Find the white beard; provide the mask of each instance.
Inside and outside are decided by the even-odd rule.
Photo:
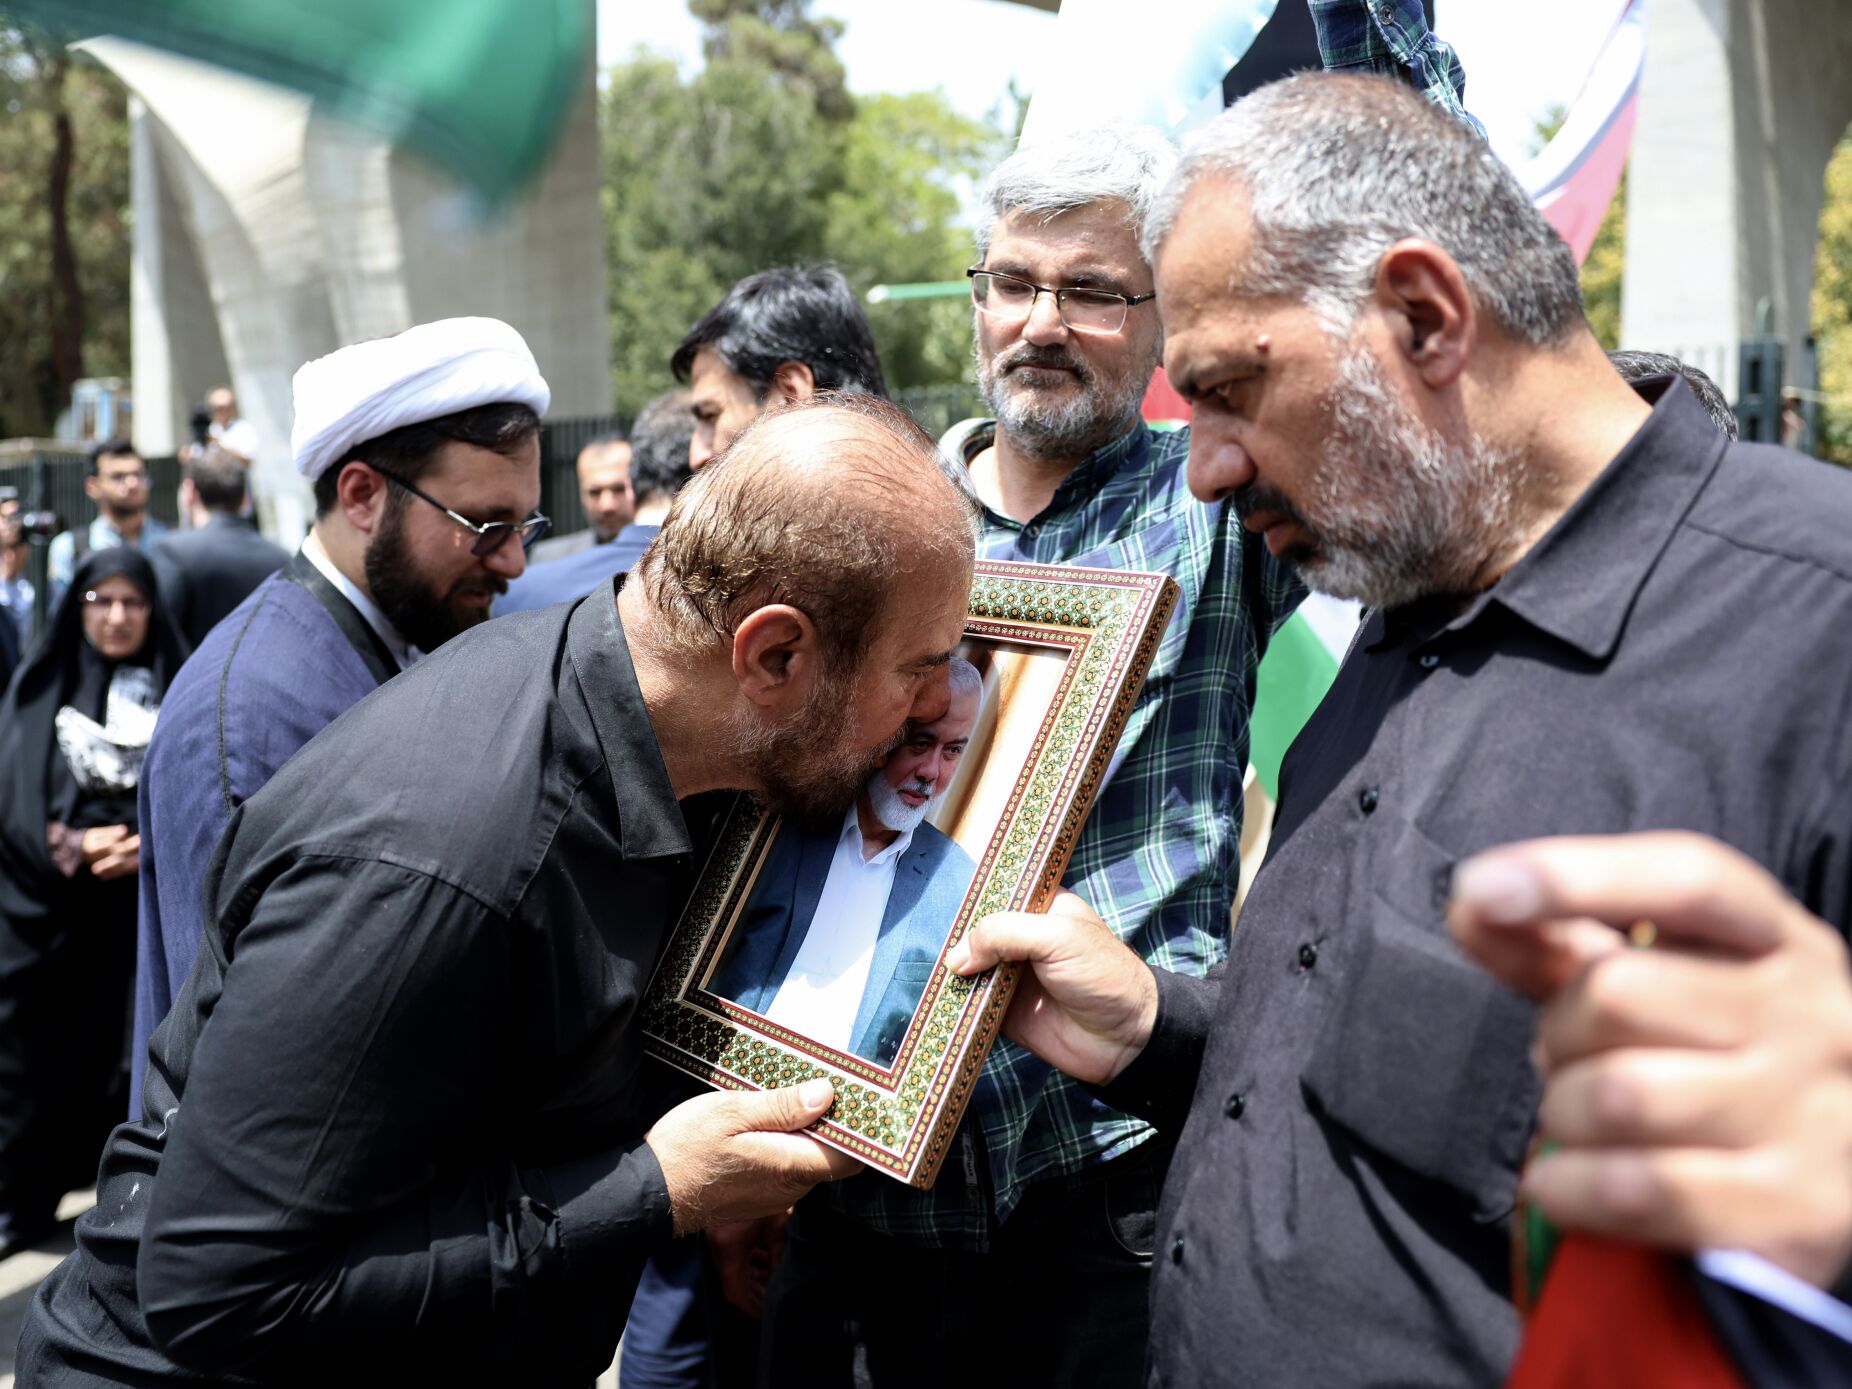
[[[923,823],[933,808],[937,798],[928,786],[915,780],[908,788],[928,795],[928,799],[917,807],[910,805],[900,797],[900,788],[890,787],[882,773],[878,772],[866,783],[870,805],[876,820],[888,829],[901,833],[911,831]]]

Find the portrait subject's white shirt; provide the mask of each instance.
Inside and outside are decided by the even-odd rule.
[[[863,859],[865,844],[855,807],[849,808],[815,912],[787,976],[766,1012],[769,1019],[837,1050],[848,1050],[900,856],[910,847],[913,831],[904,832],[871,859]]]

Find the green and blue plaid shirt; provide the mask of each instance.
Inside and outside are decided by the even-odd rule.
[[[1443,109],[1484,135],[1483,126],[1464,109],[1464,70],[1454,50],[1431,32],[1421,0],[1309,0],[1323,67],[1328,71],[1372,71],[1405,80]]]
[[[982,553],[992,558],[1164,573],[1178,581],[1182,595],[1063,881],[1098,911],[1122,939],[1156,967],[1200,976],[1228,954],[1256,671],[1270,635],[1304,596],[1296,577],[1241,527],[1233,507],[1198,503],[1187,488],[1188,430],[1158,435],[1141,423],[1122,439],[1092,455],[1064,481],[1045,510],[1026,524],[986,510]],[[992,1229],[1014,1209],[1027,1183],[1062,1177],[1111,1159],[1150,1137],[1150,1127],[1099,1102],[1084,1086],[1002,1039],[988,1057],[954,1151],[932,1191],[919,1191],[872,1172],[821,1190],[820,1197],[874,1228],[917,1244],[985,1249]],[[953,430],[965,458],[991,442],[993,423]]]

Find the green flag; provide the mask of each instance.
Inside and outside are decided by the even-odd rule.
[[[1269,796],[1277,800],[1281,760],[1333,682],[1356,619],[1354,609],[1314,593],[1273,635],[1257,673],[1256,701],[1251,718],[1250,763]]]
[[[7,0],[8,14],[73,38],[106,33],[208,62],[308,94],[318,106],[417,151],[475,189],[490,203],[501,202],[540,171],[583,79],[584,57],[593,40],[593,18],[586,0],[216,0]]]

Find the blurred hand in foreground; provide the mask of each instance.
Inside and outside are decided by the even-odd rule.
[[[1690,833],[1650,833],[1625,836],[1545,839],[1502,847],[1461,862],[1454,875],[1449,925],[1462,947],[1502,981],[1541,1002],[1536,1053],[1545,1084],[1539,1131],[1560,1146],[1528,1166],[1524,1197],[1560,1226],[1687,1251],[1713,1247],[1749,1249],[1817,1285],[1831,1286],[1852,1259],[1852,988],[1845,945],[1838,933],[1798,905],[1767,872],[1734,850]]]

